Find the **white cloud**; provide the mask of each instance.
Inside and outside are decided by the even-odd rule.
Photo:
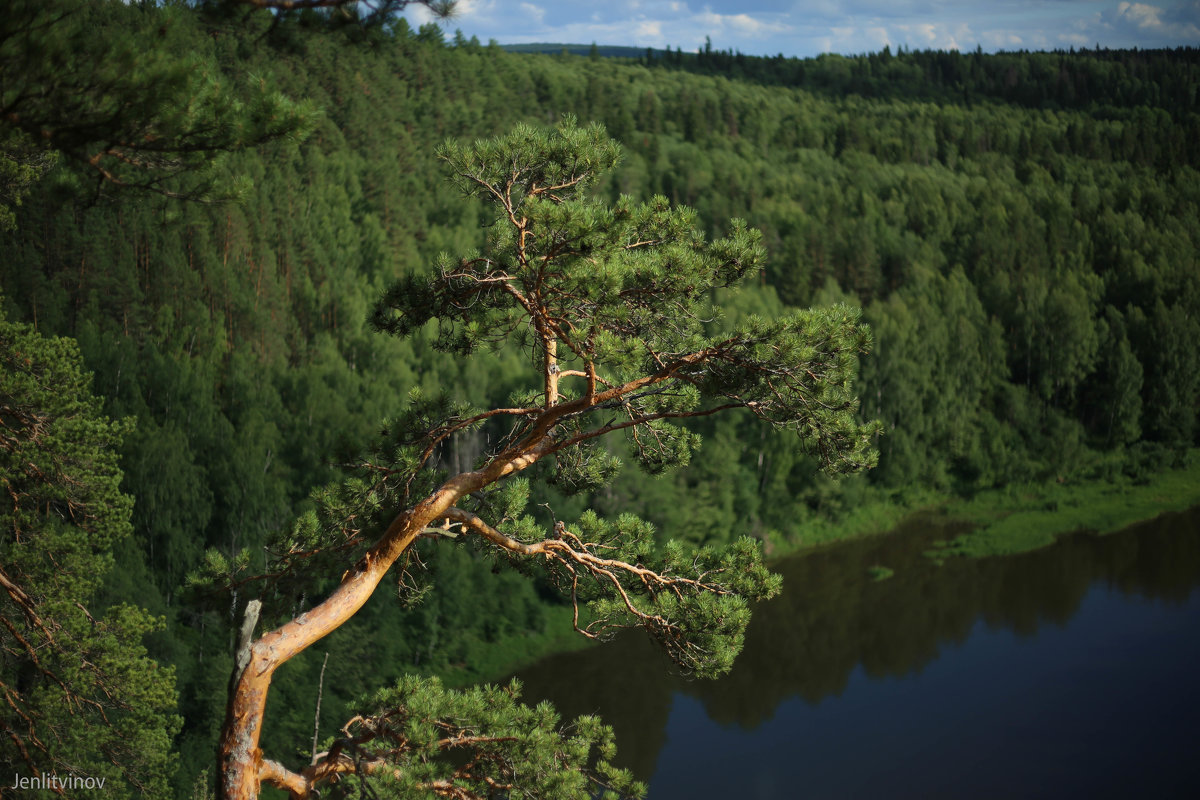
[[[865,38],[873,43],[873,49],[880,50],[885,46],[890,46],[892,41],[886,28],[879,26],[874,27],[868,27],[863,30],[863,34]]]
[[[965,23],[922,22],[917,24],[899,24],[894,27],[906,35],[902,38],[909,43],[923,48],[949,50],[959,50],[976,42],[976,37],[971,34],[969,26]]]
[[[986,0],[654,0],[554,0],[459,0],[459,14],[446,27],[461,27],[466,34],[506,42],[555,42],[615,44],[643,47],[681,47],[692,52],[710,36],[714,47],[756,54],[814,55],[820,52],[860,53],[898,47],[972,50],[980,43],[986,50],[1077,46],[1156,47],[1200,44],[1200,0]],[[415,4],[407,17],[417,24],[429,21],[428,13]]]
[[[778,33],[788,31],[789,27],[786,23],[760,20],[745,14],[739,14],[728,17],[728,21],[731,27],[743,33],[758,35],[766,33]]]
[[[1161,18],[1162,9],[1142,3],[1122,2],[1118,4],[1117,16],[1128,20],[1140,28],[1161,29],[1163,25]]]
[[[453,17],[448,21],[440,20],[431,13],[425,6],[417,4],[411,5],[406,12],[411,21],[419,25],[431,22],[445,22],[450,25],[486,19],[497,4],[498,0],[457,0]]]
[[[1177,46],[1184,44],[1194,46],[1200,44],[1200,2],[1194,1],[1166,5],[1154,5],[1143,3],[1119,2],[1110,10],[1099,13],[1090,19],[1085,31],[1109,46],[1124,47],[1135,45],[1142,47]]]
[[[635,29],[634,34],[636,42],[653,42],[662,40],[662,23],[658,21],[640,21]]]
[[[982,32],[979,36],[980,43],[988,50],[1008,50],[1019,49],[1026,45],[1022,36],[1012,30],[991,30]]]
[[[1058,35],[1059,40],[1065,45],[1072,47],[1088,47],[1094,43],[1085,35],[1077,33],[1066,33]]]
[[[1185,3],[1172,8],[1166,8],[1140,3],[1120,2],[1117,8],[1116,19],[1141,31],[1165,38],[1191,40],[1194,45],[1200,43],[1200,2]]]
[[[521,2],[519,6],[520,10],[525,14],[534,22],[539,24],[543,22],[545,15],[545,9],[532,3],[525,2]]]
[[[546,7],[543,14],[537,15],[533,25],[514,25],[510,18],[505,26],[511,32],[501,41],[520,42],[525,41],[595,42],[661,48],[669,46],[692,50],[702,46],[706,36],[711,38],[714,47],[721,49],[733,48],[752,53],[766,52],[763,42],[774,39],[778,43],[792,30],[780,14],[719,13],[706,6],[702,11],[692,11],[685,2],[651,0],[640,3],[631,14],[600,5],[591,5],[586,14],[566,15],[562,4]],[[533,3],[521,2],[518,6],[524,11],[533,8]],[[776,51],[786,48],[772,44]]]
[[[417,25],[423,25],[435,19],[426,7],[417,5],[407,11],[407,15],[411,18],[411,22]]]
[[[745,35],[756,36],[771,33],[780,33],[789,30],[789,26],[782,22],[759,19],[744,13],[734,14],[723,14],[715,13],[707,8],[692,18],[694,23],[713,28],[714,32],[729,29]]]

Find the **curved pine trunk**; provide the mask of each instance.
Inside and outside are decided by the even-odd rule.
[[[391,566],[426,527],[449,509],[462,497],[534,463],[543,452],[540,444],[522,448],[519,455],[495,461],[483,470],[457,475],[416,506],[398,515],[380,539],[344,577],[338,588],[322,603],[266,634],[249,646],[244,666],[233,677],[218,754],[218,800],[256,800],[262,778],[264,760],[259,745],[269,687],[274,671],[281,665],[341,626],[365,604]],[[537,438],[543,443],[548,426],[543,424]],[[273,764],[272,775],[278,772]]]

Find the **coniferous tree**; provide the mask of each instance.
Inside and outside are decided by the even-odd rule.
[[[56,781],[74,789],[102,787],[107,797],[164,796],[173,767],[171,743],[180,721],[173,713],[175,697],[173,668],[163,668],[148,658],[141,638],[162,625],[140,609],[125,604],[99,609],[92,603],[113,563],[113,548],[130,533],[131,498],[119,491],[118,447],[131,422],[110,420],[101,413],[73,340],[43,337],[23,325],[9,323],[0,316],[0,486],[6,499],[0,510],[0,711],[0,760],[14,767],[18,776],[41,781],[33,786],[52,789]]]
[[[60,153],[83,167],[99,189],[111,186],[148,190],[179,197],[200,198],[234,194],[244,187],[218,184],[215,163],[226,153],[306,130],[317,113],[311,105],[293,102],[259,80],[247,79],[233,91],[208,52],[193,52],[195,15],[182,7],[124,3],[113,0],[13,0],[0,20],[0,182],[0,200],[6,201],[1,225],[21,198],[42,153]]]
[[[748,413],[693,419],[688,426],[705,437],[704,460],[659,482],[625,474],[594,492],[563,499],[555,487],[534,487],[531,509],[548,500],[562,518],[633,511],[669,535],[702,545],[744,531],[793,546],[817,540],[812,523],[916,485],[968,491],[1022,480],[1144,474],[1180,447],[1200,442],[1196,357],[1196,178],[1195,51],[973,55],[906,52],[864,68],[863,59],[747,59],[746,76],[693,74],[696,56],[682,53],[683,70],[445,47],[437,25],[417,37],[400,19],[389,25],[310,8],[305,14],[222,0],[231,17],[209,14],[141,40],[148,51],[176,43],[180,58],[208,69],[237,97],[251,74],[326,111],[313,137],[227,158],[227,171],[256,181],[245,207],[184,205],[126,193],[95,203],[93,166],[44,148],[0,118],[9,168],[0,160],[0,204],[32,187],[15,233],[0,233],[0,278],[8,310],[43,331],[76,336],[110,416],[139,418],[122,450],[125,491],[135,496],[135,538],[117,555],[130,598],[171,616],[168,633],[151,639],[158,660],[177,664],[186,728],[178,741],[183,785],[209,764],[221,707],[230,605],[200,615],[177,585],[205,547],[251,547],[260,565],[267,532],[288,524],[312,486],[329,481],[346,442],[361,442],[392,402],[415,385],[499,407],[519,381],[520,348],[482,359],[438,359],[432,324],[403,341],[363,331],[365,311],[386,283],[445,250],[460,253],[483,240],[479,205],[440,193],[428,143],[446,135],[483,136],[566,110],[602,121],[625,146],[625,159],[596,185],[598,197],[663,195],[694,205],[703,231],[740,215],[762,230],[773,257],[763,281],[732,300],[770,319],[786,309],[754,305],[774,292],[788,305],[861,302],[878,344],[859,384],[868,417],[883,418],[890,431],[870,479],[833,484]],[[381,603],[340,631],[342,642],[376,634],[357,673],[443,670],[448,683],[500,674],[497,617],[476,613],[517,586],[556,613],[542,585],[490,566],[462,547],[434,557],[438,593],[409,612]],[[310,723],[319,653],[275,677],[265,750],[281,754]],[[89,1],[122,23],[102,28],[116,42],[172,4]],[[502,433],[494,422],[455,437],[441,463],[457,474]],[[346,678],[323,695],[326,724],[341,719],[359,683]],[[537,649],[542,626],[517,622],[512,636]],[[331,640],[332,666],[353,649]],[[5,86],[21,86],[22,71],[7,69]],[[614,441],[610,452],[629,461],[628,446]],[[1054,94],[1066,80],[1077,95]],[[68,198],[65,180],[85,190]]]
[[[726,334],[706,334],[713,290],[737,285],[760,268],[763,253],[757,232],[735,220],[728,236],[711,242],[695,229],[695,213],[657,197],[643,204],[621,196],[613,206],[591,198],[587,189],[616,163],[620,149],[597,124],[583,129],[567,118],[552,132],[521,125],[510,135],[464,147],[448,143],[439,152],[457,186],[487,203],[495,217],[485,250],[456,259],[441,256],[431,275],[413,275],[392,286],[375,311],[377,328],[404,337],[435,323],[437,350],[459,357],[514,341],[530,355],[536,383],[502,408],[472,409],[442,396],[414,395],[349,481],[317,497],[318,506],[270,549],[279,555],[260,598],[247,605],[220,753],[220,787],[224,798],[254,798],[264,781],[308,798],[327,784],[377,783],[398,789],[483,797],[497,790],[528,797],[585,797],[600,787],[627,788],[627,776],[608,768],[608,731],[591,720],[578,720],[570,733],[556,732],[553,714],[521,710],[497,690],[448,695],[436,684],[406,681],[367,704],[326,751],[300,770],[263,757],[259,749],[266,699],[275,669],[347,621],[420,537],[475,544],[498,559],[537,572],[571,599],[578,631],[592,639],[622,627],[643,627],[686,672],[713,677],[730,669],[749,617],[747,601],[774,595],[779,581],[762,567],[757,544],[745,537],[726,549],[688,553],[675,542],[658,552],[650,525],[628,513],[608,521],[589,511],[573,522],[539,520],[526,511],[530,484],[520,473],[545,463],[545,477],[568,494],[595,488],[609,482],[621,465],[597,440],[622,431],[640,467],[653,475],[689,463],[700,438],[677,421],[739,409],[788,432],[834,472],[853,472],[874,464],[869,442],[878,426],[858,424],[851,380],[869,334],[847,306],[801,312],[770,321],[751,317]],[[497,436],[471,469],[447,473],[438,458],[459,436],[487,424]],[[298,614],[280,613],[279,601],[316,586],[331,573],[343,577],[326,600]],[[253,634],[259,613],[283,623],[256,639]],[[588,767],[595,747],[602,757],[595,771]],[[228,570],[213,553],[214,571]]]

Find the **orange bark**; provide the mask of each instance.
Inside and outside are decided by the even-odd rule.
[[[397,516],[379,541],[344,578],[340,586],[322,603],[263,636],[250,646],[248,663],[233,680],[219,751],[219,796],[225,800],[252,800],[257,797],[264,763],[259,744],[269,686],[275,669],[342,625],[365,604],[392,564],[412,543],[425,527],[442,515],[462,497],[532,464],[543,454],[545,437],[542,433],[534,445],[527,445],[511,458],[495,461],[484,470],[457,475],[414,508]]]
[[[457,474],[420,503],[396,516],[379,540],[344,577],[338,588],[325,601],[251,643],[244,667],[233,678],[218,754],[218,797],[222,800],[255,800],[261,781],[268,780],[296,794],[302,784],[290,781],[293,774],[274,761],[265,761],[259,746],[268,692],[274,670],[342,625],[364,605],[391,566],[428,525],[445,516],[459,499],[529,466],[557,447],[548,434],[564,416],[668,379],[675,371],[712,353],[712,348],[681,357],[658,372],[561,405],[548,405],[522,441],[481,470]],[[556,388],[558,375],[546,375]]]

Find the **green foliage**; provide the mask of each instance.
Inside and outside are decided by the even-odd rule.
[[[744,413],[659,422],[661,445],[619,440],[563,455],[550,470],[558,485],[533,482],[527,507],[545,529],[544,502],[563,520],[631,512],[653,526],[655,538],[717,545],[743,533],[786,548],[838,538],[849,526],[886,527],[875,500],[978,493],[1013,482],[1125,475],[1144,482],[1197,438],[1197,180],[1194,51],[971,54],[920,52],[800,60],[672,53],[641,62],[518,55],[448,42],[436,24],[418,34],[401,21],[368,30],[300,12],[201,17],[148,4],[83,3],[104,31],[64,62],[112,77],[106,54],[142,47],[173,88],[184,62],[249,107],[262,87],[325,109],[310,138],[223,157],[196,178],[162,183],[173,191],[252,180],[244,206],[197,207],[120,194],[94,204],[94,168],[68,157],[46,172],[48,151],[5,121],[0,187],[18,230],[0,234],[5,310],[48,334],[75,336],[109,417],[138,416],[120,451],[136,531],[116,557],[137,601],[169,616],[159,660],[178,663],[183,715],[181,795],[209,762],[224,682],[210,679],[229,642],[227,597],[208,613],[180,603],[179,581],[208,548],[220,548],[219,574],[260,575],[282,554],[319,547],[342,569],[359,544],[338,552],[309,493],[337,478],[340,465],[390,464],[407,476],[422,445],[392,441],[389,457],[352,455],[413,387],[465,409],[430,411],[446,420],[482,408],[536,406],[542,391],[527,391],[537,338],[527,327],[481,359],[444,358],[433,349],[492,345],[494,329],[429,322],[402,339],[369,335],[368,310],[397,278],[424,292],[442,253],[495,255],[495,207],[445,191],[431,144],[451,134],[470,142],[524,123],[541,134],[564,111],[605,124],[623,154],[571,214],[599,230],[603,207],[647,208],[662,194],[676,224],[718,238],[729,217],[744,217],[770,253],[763,276],[701,298],[726,314],[701,313],[706,339],[780,321],[806,305],[861,305],[874,347],[853,382],[865,418],[882,420],[878,469],[836,482],[795,446],[796,437]],[[544,587],[526,583],[465,548],[423,545],[439,589],[414,608],[371,617],[395,642],[393,669],[435,667],[471,676],[486,655],[521,649],[554,608]],[[671,309],[601,309],[605,286],[666,286],[673,272],[611,262],[590,299],[610,319],[655,336]],[[469,470],[511,430],[489,419],[434,449],[433,472]],[[18,22],[68,5],[16,3],[0,44],[6,86],[23,85],[49,68],[26,62]],[[278,679],[293,701],[271,711],[294,728],[289,747],[309,733],[316,672]],[[696,386],[637,400],[646,414],[708,408]],[[599,335],[596,344],[611,366],[635,371],[647,358],[641,345]],[[485,612],[521,586],[526,593],[508,622],[488,627]],[[277,596],[281,610],[319,591],[320,580],[298,579]],[[474,510],[491,520],[523,518],[496,495]],[[615,466],[617,461],[663,471],[658,481]],[[582,396],[573,377],[563,380],[562,402]],[[72,14],[50,41],[79,33]],[[64,69],[54,74],[64,88],[80,82]],[[334,494],[329,508],[344,508],[354,497]],[[113,86],[136,87],[137,69]],[[290,522],[311,509],[302,534]],[[163,59],[164,42],[187,58]],[[573,289],[591,291],[586,268]],[[671,205],[695,208],[689,222]]]
[[[113,563],[113,548],[130,533],[131,498],[119,491],[118,444],[133,426],[130,420],[114,421],[103,416],[73,341],[46,337],[0,318],[0,482],[7,500],[0,518],[0,655],[0,687],[5,701],[0,721],[7,734],[0,745],[0,755],[23,776],[72,774],[106,780],[105,791],[116,797],[164,793],[174,766],[170,748],[176,731],[174,671],[149,659],[142,639],[163,624],[138,608],[123,603],[91,613],[88,609]]]
[[[674,542],[657,555],[652,527],[629,514],[610,524],[588,511],[570,528],[558,521],[548,537],[524,511],[529,499],[528,483],[502,484],[505,477],[553,455],[556,483],[572,493],[601,487],[621,463],[595,450],[593,441],[621,429],[630,434],[648,471],[657,472],[686,463],[700,436],[666,422],[743,408],[822,445],[821,461],[848,471],[869,465],[872,427],[856,425],[849,381],[868,336],[846,308],[710,336],[704,330],[710,292],[738,284],[762,259],[757,237],[738,222],[730,236],[711,243],[693,227],[694,215],[659,198],[641,206],[624,197],[611,209],[583,191],[616,162],[619,149],[597,125],[581,130],[567,117],[552,133],[519,126],[513,134],[464,149],[443,148],[443,158],[469,191],[478,189],[497,215],[485,254],[453,263],[443,255],[433,276],[407,278],[386,294],[374,318],[378,328],[404,336],[417,335],[438,319],[438,348],[466,355],[485,339],[498,350],[510,337],[534,353],[534,378],[544,389],[524,406],[477,411],[447,395],[410,391],[408,405],[344,480],[312,495],[314,508],[267,548],[266,571],[255,578],[229,574],[250,563],[248,551],[235,562],[214,554],[192,584],[223,578],[231,582],[233,608],[244,586],[267,599],[268,624],[280,617],[302,637],[309,622],[318,636],[345,624],[346,593],[374,587],[381,576],[364,568],[378,558],[389,568],[400,555],[399,593],[410,600],[425,595],[419,537],[477,541],[494,556],[534,558],[531,570],[571,600],[576,630],[595,639],[616,627],[642,626],[687,673],[713,678],[730,670],[749,620],[748,602],[777,595],[780,581],[763,567],[758,542],[744,537],[727,548],[704,548],[690,555]],[[396,707],[375,713],[361,736],[333,748],[300,774],[272,763],[270,782],[283,786],[299,780],[309,791],[347,771],[341,752],[349,746],[356,776],[402,794],[448,787],[445,775],[427,770],[428,754],[411,761],[407,750],[450,749],[466,739],[490,745],[516,737],[475,734],[460,721],[436,723],[423,710],[439,688],[425,683],[417,693],[400,692]],[[589,783],[530,780],[528,762],[568,758],[556,752],[515,756],[477,753],[451,778],[533,795],[582,796]],[[509,429],[468,467],[448,476],[442,459],[448,447],[492,421]],[[430,740],[407,728],[380,733],[382,720],[406,720],[415,715],[451,734]],[[583,772],[599,729],[580,721],[590,731],[559,770]],[[358,747],[381,735],[401,744],[362,760]],[[343,576],[331,597],[310,607],[305,598],[336,582]],[[599,762],[601,787],[620,779]],[[581,389],[559,391],[560,380],[578,379]],[[580,601],[588,601],[588,622],[580,625]],[[256,710],[230,716],[229,729]],[[475,773],[484,768],[501,770],[493,779]],[[436,641],[439,618],[432,616],[430,633]],[[352,601],[351,616],[366,598]]]
[[[566,495],[572,495],[596,491],[609,484],[621,472],[622,459],[607,452],[599,444],[585,443],[558,453],[554,457],[554,470],[547,480]],[[665,457],[659,460],[639,459],[639,464],[649,473],[656,474],[670,467],[687,465],[688,459],[688,432],[660,421],[649,424],[648,428],[657,439],[677,445],[673,451],[661,453]],[[582,430],[572,425],[565,430],[578,435]],[[662,451],[654,450],[651,458]],[[696,441],[691,447],[699,446]]]
[[[607,388],[657,374],[644,391],[626,392],[595,407],[629,417],[630,423],[616,426],[629,431],[640,464],[653,473],[687,462],[700,439],[665,420],[708,414],[718,399],[799,434],[825,462],[849,473],[873,464],[868,443],[878,428],[853,421],[857,405],[850,387],[859,352],[867,349],[870,337],[850,309],[805,312],[777,322],[754,320],[727,336],[704,337],[709,293],[738,284],[763,261],[758,232],[735,220],[727,237],[709,243],[695,228],[694,211],[672,207],[663,196],[640,205],[623,195],[610,207],[588,197],[584,190],[617,162],[619,150],[598,125],[580,128],[568,117],[551,132],[520,125],[512,134],[463,148],[446,144],[439,152],[460,189],[495,206],[486,250],[454,262],[441,257],[433,279],[414,276],[396,284],[377,307],[375,325],[401,337],[437,318],[441,348],[466,355],[485,339],[497,346],[512,338],[546,359],[547,381],[557,386],[560,371],[587,378],[590,393],[599,379]],[[599,485],[614,473],[619,461],[584,452],[568,456],[559,451],[560,482],[569,492]],[[589,432],[583,415],[571,414],[563,436],[577,445],[613,428],[611,422]]]
[[[315,511],[301,516],[289,535],[274,541],[267,579],[284,608],[361,553],[397,513],[431,492],[446,478],[437,453],[492,418],[512,418],[512,428],[474,466],[485,471],[524,451],[555,456],[554,484],[568,493],[597,489],[612,480],[621,461],[595,447],[594,440],[617,429],[629,432],[641,462],[652,474],[686,463],[700,436],[666,421],[742,407],[819,444],[825,461],[847,471],[868,465],[870,428],[855,425],[849,379],[868,336],[848,309],[802,315],[775,327],[757,322],[732,334],[706,337],[701,312],[710,291],[737,283],[762,256],[755,237],[737,224],[732,237],[709,243],[691,227],[691,212],[669,208],[661,198],[640,207],[625,197],[611,211],[582,190],[615,162],[619,151],[598,126],[580,129],[568,118],[551,133],[521,126],[509,137],[477,143],[471,148],[444,147],[443,157],[468,191],[479,190],[499,208],[486,255],[443,264],[420,291],[407,291],[423,279],[409,278],[387,294],[376,315],[377,326],[400,335],[416,333],[435,317],[447,324],[434,340],[452,351],[469,352],[479,330],[499,346],[511,334],[541,355],[544,397],[529,396],[526,406],[478,412],[445,396],[411,392],[408,405],[348,480],[314,495]],[[544,541],[535,520],[522,514],[530,495],[527,482],[493,486],[493,477],[463,503],[470,528],[452,533],[449,523],[425,533],[450,538],[481,531],[510,558],[539,546],[548,560],[546,581],[578,603],[580,597],[592,601],[587,636],[632,623],[646,628],[687,671],[712,677],[729,670],[749,617],[746,601],[775,595],[779,582],[762,567],[757,544],[742,538],[725,553],[706,548],[687,558],[674,544],[657,557],[652,527],[627,514],[610,526],[588,511],[570,531],[560,523],[553,542]],[[557,391],[560,379],[586,379],[585,393]],[[212,556],[208,570],[215,578],[230,566]],[[302,572],[310,582],[297,589],[293,580]],[[614,412],[629,422],[614,425]]]
[[[736,222],[730,238],[709,244],[695,230],[694,211],[673,208],[661,196],[641,205],[624,196],[612,207],[586,196],[591,183],[615,165],[620,149],[598,124],[579,129],[570,118],[551,131],[521,125],[509,136],[481,141],[466,149],[447,143],[438,152],[461,191],[498,206],[484,254],[464,257],[457,265],[443,257],[436,267],[442,278],[431,282],[418,276],[394,285],[377,308],[375,322],[379,328],[403,337],[435,317],[441,325],[440,348],[467,354],[485,340],[497,342],[517,331],[528,310],[513,299],[508,280],[529,281],[544,273],[554,277],[546,286],[549,316],[564,323],[553,333],[573,354],[589,348],[638,370],[652,353],[677,353],[690,346],[698,328],[674,317],[678,311],[715,287],[735,283],[762,259],[756,236]],[[655,305],[654,300],[668,296],[676,298],[674,306]],[[628,350],[638,338],[645,340],[639,349]]]
[[[950,510],[955,516],[978,523],[975,530],[939,544],[927,554],[936,559],[957,556],[981,557],[1025,552],[1049,546],[1061,535],[1083,530],[1110,534],[1133,523],[1165,512],[1191,509],[1200,499],[1200,462],[1194,449],[1170,461],[1165,471],[1161,462],[1153,476],[1138,475],[1134,480],[1123,474],[1085,484],[1057,484],[1035,487],[1017,485],[982,494],[971,500],[951,504]]]
[[[878,454],[867,445],[881,430],[878,422],[862,426],[853,418],[859,404],[851,385],[858,366],[856,354],[869,350],[871,339],[869,329],[860,323],[860,311],[845,306],[796,312],[775,322],[754,318],[736,329],[729,347],[701,379],[701,388],[713,394],[742,400],[755,415],[783,429],[796,432],[802,443],[835,473],[851,473],[875,466]],[[803,369],[788,369],[791,364],[803,364]]]
[[[14,209],[21,204],[41,177],[52,168],[56,160],[55,155],[24,144],[25,137],[19,133],[9,132],[6,141],[0,141],[0,231],[14,229],[16,220]]]
[[[585,631],[595,632],[628,627],[642,627],[658,642],[685,673],[707,678],[719,677],[730,669],[743,644],[750,613],[747,601],[767,600],[780,592],[781,578],[767,571],[761,562],[759,543],[748,538],[739,539],[721,553],[710,547],[691,552],[676,540],[669,543],[662,554],[656,553],[651,526],[631,515],[624,515],[612,524],[588,513],[578,522],[579,535],[616,560],[624,560],[661,575],[696,576],[696,585],[680,580],[659,589],[634,574],[622,581],[619,594],[608,593],[589,601],[589,622]],[[550,581],[564,588],[576,578],[573,572],[559,570]],[[637,595],[648,595],[644,605],[635,608]]]
[[[407,677],[391,689],[380,691],[359,708],[346,738],[332,741],[331,751],[349,751],[358,774],[349,774],[336,788],[336,796],[355,796],[369,784],[358,775],[372,774],[368,789],[374,796],[399,798],[437,796],[456,789],[468,796],[489,796],[497,787],[513,798],[593,797],[598,798],[642,797],[646,788],[634,782],[628,772],[610,766],[615,750],[611,729],[592,716],[580,717],[562,729],[557,715],[547,703],[532,707],[518,703],[520,685],[514,682],[505,687],[483,686],[461,691],[445,690],[438,680]]]
[[[867,573],[872,581],[879,582],[887,579],[891,577],[895,574],[893,569],[883,565],[873,565],[867,568]]]
[[[231,92],[208,48],[197,50],[194,14],[173,5],[67,0],[35,2],[10,2],[0,26],[0,114],[5,151],[10,154],[18,133],[41,149],[59,152],[87,167],[100,182],[199,198],[235,191],[237,187],[216,187],[213,162],[227,152],[298,133],[310,125],[316,110],[309,104],[292,102],[250,74],[236,81],[245,87],[241,93]],[[28,175],[10,174],[23,157],[9,154],[3,160],[9,186],[29,181]],[[7,193],[14,203],[20,197],[10,189]]]
[[[405,278],[384,296],[374,318],[378,328],[403,337],[438,319],[440,348],[467,354],[486,338],[496,348],[511,338],[530,349],[544,383],[543,397],[528,396],[520,406],[465,418],[458,414],[436,419],[413,406],[432,436],[422,455],[401,470],[411,482],[425,468],[435,443],[496,413],[514,418],[513,427],[482,462],[493,466],[522,453],[555,455],[554,483],[568,494],[598,489],[613,480],[621,460],[594,447],[593,441],[615,430],[626,430],[638,462],[652,475],[687,464],[701,437],[671,421],[740,408],[797,435],[833,471],[855,472],[875,463],[869,443],[879,428],[854,421],[857,401],[849,387],[870,335],[848,307],[798,313],[774,323],[753,317],[730,332],[705,335],[711,292],[735,286],[756,268],[763,256],[757,232],[736,221],[729,236],[710,243],[694,228],[695,215],[658,197],[642,205],[623,195],[610,207],[584,191],[617,162],[619,150],[598,125],[580,129],[569,116],[550,132],[522,125],[509,135],[469,146],[445,145],[439,153],[460,189],[491,204],[494,214],[486,249],[455,262],[443,255],[433,276]],[[631,624],[645,628],[686,671],[712,677],[729,670],[748,620],[747,599],[765,599],[778,591],[778,582],[762,567],[756,543],[743,538],[722,554],[706,548],[687,558],[676,543],[657,557],[652,527],[628,514],[609,524],[588,510],[572,528],[557,522],[555,542],[542,541],[534,519],[517,516],[528,495],[524,487],[498,505],[483,497],[471,507],[484,516],[478,526],[513,559],[537,553],[547,558],[548,581],[577,603],[589,599],[589,622],[579,630],[590,636]],[[581,390],[559,390],[559,382],[570,378],[584,384]]]

